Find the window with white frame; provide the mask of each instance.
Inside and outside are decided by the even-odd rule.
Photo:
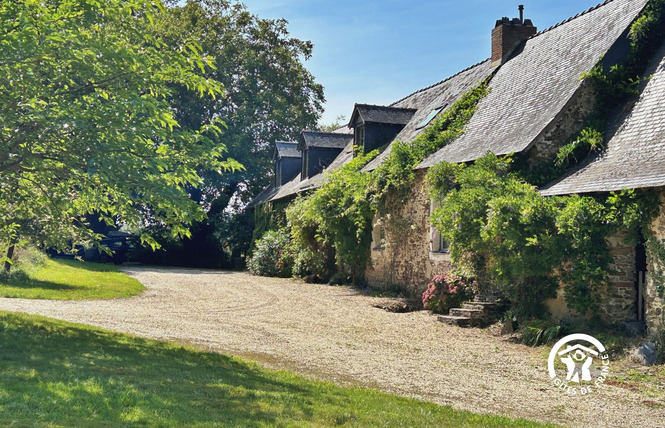
[[[449,253],[449,244],[441,234],[432,224],[430,228],[431,234],[431,252],[436,253]],[[431,202],[430,215],[436,210],[440,205],[436,203],[433,199]]]
[[[432,228],[432,239],[431,244],[432,252],[437,253],[449,253],[449,244],[441,234],[441,233],[437,231],[433,226]]]
[[[386,237],[385,230],[385,226],[381,217],[377,214],[375,218],[373,223],[372,236],[372,249],[375,250],[383,249],[385,245]]]

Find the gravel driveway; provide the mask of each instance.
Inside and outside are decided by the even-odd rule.
[[[435,316],[424,311],[402,314],[390,313],[372,306],[386,300],[361,295],[351,288],[305,284],[293,280],[254,277],[244,273],[131,266],[124,270],[144,284],[148,289],[139,297],[102,301],[53,301],[14,299],[0,299],[0,310],[19,311],[93,325],[146,337],[191,343],[207,349],[252,359],[272,368],[285,368],[299,373],[345,384],[364,385],[403,395],[417,397],[462,409],[558,423],[566,426],[665,427],[665,403],[662,398],[648,400],[638,392],[609,385],[589,396],[565,397],[552,386],[547,374],[545,348],[535,349],[512,343],[490,330],[462,329],[437,323]]]

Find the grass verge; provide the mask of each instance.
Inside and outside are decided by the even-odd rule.
[[[286,426],[519,427],[543,426],[529,421],[458,411],[451,408],[359,388],[339,387],[327,382],[315,381],[282,371],[271,371],[238,359],[165,342],[155,341],[35,316],[4,312],[0,314],[0,425],[77,426],[118,426],[129,425],[168,426],[235,426],[239,427]]]
[[[73,260],[55,260],[47,259],[43,263],[26,268],[16,275],[0,277],[0,297],[65,300],[104,299],[108,299],[138,295],[144,290],[144,286],[135,279],[128,276],[122,272],[114,265],[84,262]]]

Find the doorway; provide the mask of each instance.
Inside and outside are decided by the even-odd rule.
[[[638,321],[645,321],[646,301],[646,283],[647,263],[647,259],[645,241],[644,236],[640,230],[635,252],[636,256],[635,269],[636,274],[635,283],[637,301],[636,304],[636,313]]]

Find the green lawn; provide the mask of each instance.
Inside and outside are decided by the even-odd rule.
[[[243,427],[274,426],[499,427],[521,427],[542,426],[531,422],[457,411],[445,407],[359,388],[343,388],[326,382],[314,381],[282,371],[271,371],[238,359],[165,342],[148,340],[80,325],[20,314],[0,312],[0,425],[77,426],[112,426],[135,425],[162,426],[234,426]]]
[[[20,275],[12,276],[9,280],[0,278],[0,297],[6,297],[65,300],[106,299],[138,295],[144,290],[144,286],[139,282],[123,273],[114,265],[84,262],[73,260],[49,260],[42,265],[31,267]]]

